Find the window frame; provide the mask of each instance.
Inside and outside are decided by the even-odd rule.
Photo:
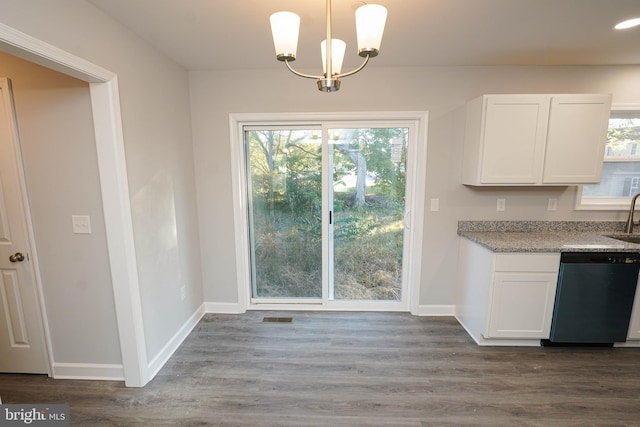
[[[595,198],[583,197],[583,185],[578,185],[576,195],[575,210],[589,210],[612,211],[627,211],[629,208],[631,197],[610,197],[606,198],[602,197]],[[640,118],[640,104],[612,104],[611,110],[612,116],[625,112],[636,113]],[[603,163],[605,162],[605,158],[603,156]]]

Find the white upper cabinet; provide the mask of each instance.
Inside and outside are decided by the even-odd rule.
[[[563,185],[596,183],[600,181],[611,102],[611,95],[599,95],[579,94],[575,95],[485,95],[468,102],[467,109],[463,169],[463,183],[469,185]]]
[[[611,107],[611,95],[553,95],[551,99],[551,105],[547,137],[543,179],[544,184],[584,184],[600,182]]]

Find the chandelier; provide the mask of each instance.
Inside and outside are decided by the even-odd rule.
[[[311,75],[300,73],[292,68],[291,64],[296,58],[300,21],[300,17],[294,13],[285,11],[274,13],[270,18],[272,32],[277,59],[285,63],[289,70],[298,76],[317,80],[318,90],[325,92],[334,92],[340,89],[340,78],[352,75],[363,69],[367,64],[369,59],[378,55],[384,29],[387,13],[387,9],[380,5],[370,4],[361,5],[355,12],[358,52],[359,56],[364,58],[364,62],[354,70],[345,73],[341,72],[346,45],[345,41],[332,38],[332,21],[331,0],[326,0],[326,38],[321,44],[323,75]]]

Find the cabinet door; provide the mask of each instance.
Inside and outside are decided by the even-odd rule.
[[[484,128],[482,133],[481,178],[481,184],[535,184],[541,182],[543,160],[549,108],[549,96],[534,96],[488,95],[486,99],[484,121]]]
[[[554,95],[551,102],[550,115],[543,175],[543,183],[554,184],[561,184],[600,183],[606,139],[611,106],[611,95]]]
[[[506,273],[498,272],[494,274],[494,281],[486,338],[549,338],[557,278],[557,273],[542,273],[528,272],[518,273],[510,272]]]

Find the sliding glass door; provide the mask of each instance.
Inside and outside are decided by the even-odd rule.
[[[346,128],[348,129],[329,129],[329,138],[332,178],[329,199],[332,221],[329,234],[331,255],[333,259],[329,298],[337,300],[375,300],[400,301],[402,294],[403,253],[406,176],[406,143],[409,129],[403,128]]]
[[[244,133],[248,211],[249,254],[251,269],[251,302],[256,303],[312,303],[330,308],[336,304],[365,304],[369,302],[403,302],[406,288],[404,257],[407,247],[405,236],[407,157],[410,128],[401,126],[375,127],[359,124],[334,126],[320,123],[316,126],[244,126]]]
[[[248,177],[249,223],[252,293],[252,299],[322,299],[322,142],[319,129],[271,128],[263,127],[245,131],[245,141]]]

